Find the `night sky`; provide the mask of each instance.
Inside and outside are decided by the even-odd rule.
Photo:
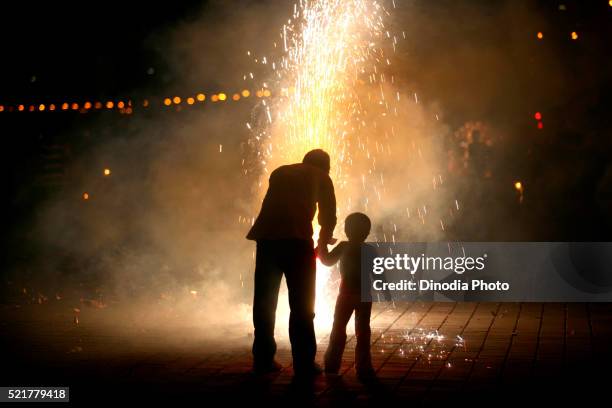
[[[69,2],[19,2],[13,4],[1,14],[0,34],[3,39],[3,64],[0,78],[4,103],[14,100],[32,101],[57,98],[76,97],[114,96],[138,87],[159,86],[159,75],[148,75],[148,67],[158,67],[164,64],[163,57],[149,40],[152,34],[180,21],[187,20],[197,14],[205,2],[199,1],[163,2],[132,2],[108,1],[79,3]]]

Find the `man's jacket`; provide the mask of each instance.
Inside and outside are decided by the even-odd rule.
[[[319,240],[326,240],[331,238],[336,224],[336,203],[333,182],[327,173],[311,165],[299,163],[279,167],[271,173],[268,189],[259,214],[247,236],[251,240],[300,239],[308,240],[312,239],[313,232],[312,223],[318,204],[318,222],[321,227]]]

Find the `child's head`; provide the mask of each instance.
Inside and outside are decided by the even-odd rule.
[[[369,234],[371,227],[371,222],[369,218],[364,213],[355,212],[347,216],[345,220],[345,232],[350,242],[351,241],[358,242],[362,242],[366,239]]]

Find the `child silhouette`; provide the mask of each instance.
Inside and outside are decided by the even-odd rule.
[[[354,310],[355,312],[355,331],[357,342],[355,353],[355,366],[359,379],[369,378],[375,375],[371,362],[370,343],[371,334],[370,321],[372,301],[362,302],[361,295],[361,254],[362,246],[371,229],[371,221],[364,213],[352,213],[345,219],[345,231],[348,241],[342,241],[329,253],[326,245],[318,247],[318,256],[323,264],[330,266],[340,261],[341,284],[335,307],[333,325],[328,348],[325,355],[325,372],[329,374],[337,374],[339,370],[347,336],[346,327]],[[364,250],[369,249],[366,244]]]

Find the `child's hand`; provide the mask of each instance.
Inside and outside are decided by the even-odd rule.
[[[330,245],[334,245],[337,241],[337,239],[332,237],[324,241],[323,237],[318,239],[317,243],[319,247]]]

